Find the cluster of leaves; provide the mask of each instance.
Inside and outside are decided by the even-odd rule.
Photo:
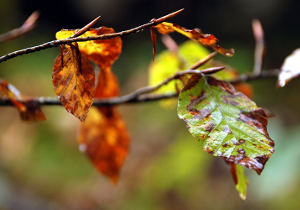
[[[188,130],[208,153],[223,159],[230,165],[233,178],[242,199],[246,199],[247,181],[243,167],[251,168],[260,174],[264,168],[265,164],[274,151],[274,143],[267,131],[268,115],[266,111],[258,106],[251,100],[252,90],[248,84],[242,83],[233,85],[229,82],[238,78],[238,72],[229,67],[222,71],[209,75],[203,74],[183,75],[176,81],[170,82],[157,91],[161,93],[178,93],[178,115],[185,123]],[[112,64],[117,60],[122,50],[122,41],[119,36],[114,38],[71,43],[61,46],[61,51],[55,60],[52,75],[53,84],[55,92],[64,108],[82,122],[78,139],[79,147],[86,154],[97,169],[116,183],[119,177],[120,170],[127,156],[130,140],[125,124],[117,108],[113,106],[101,107],[91,107],[95,98],[99,99],[119,96],[119,86],[118,81],[111,69]],[[226,56],[233,56],[233,49],[224,49],[218,44],[218,40],[213,34],[204,34],[198,29],[190,30],[173,23],[163,22],[150,27],[154,60],[156,48],[156,31],[164,35],[176,31],[192,40],[170,50],[162,52],[150,66],[150,85],[156,85],[180,71],[188,69],[196,62],[208,56],[209,52],[202,45],[210,48]],[[45,120],[45,117],[36,101],[23,97],[16,88],[1,79],[0,84],[0,97],[9,98],[19,111],[23,120]],[[84,32],[76,30],[62,30],[56,33],[56,39],[65,39],[78,36],[87,37],[114,33],[114,29],[106,27],[101,27],[96,29],[88,29]],[[294,55],[287,59],[279,76],[279,85],[284,86],[287,81],[299,74],[300,70],[294,70],[295,62],[299,60]],[[220,64],[219,62],[212,60],[191,70],[199,70]],[[299,58],[299,51],[294,52]]]

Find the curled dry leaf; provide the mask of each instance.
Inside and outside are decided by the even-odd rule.
[[[71,113],[82,121],[84,121],[86,117],[90,107],[93,101],[95,92],[95,74],[92,66],[89,62],[85,56],[81,56],[79,50],[75,46],[71,45],[67,48],[66,48],[61,55],[58,56],[55,61],[52,76],[55,92],[61,102],[67,111]]]
[[[29,99],[25,99],[17,89],[6,81],[2,80],[0,80],[0,98],[2,97],[6,97],[10,99],[10,100],[18,110],[20,114],[21,119],[25,121],[41,121],[46,120],[46,118],[40,107],[38,103],[34,101]]]
[[[109,68],[119,56],[122,50],[122,41],[120,37],[116,37],[111,39],[95,40],[82,42],[78,42],[79,49],[81,53],[85,55],[92,61],[99,65],[101,69]],[[113,28],[109,28],[104,26],[96,29],[90,29],[79,37],[85,37],[113,33],[115,32]],[[56,39],[63,39],[73,36],[76,30],[62,30],[56,33]]]
[[[175,31],[191,39],[199,42],[203,45],[209,47],[222,54],[228,56],[233,56],[235,50],[231,49],[225,49],[218,45],[219,40],[213,35],[211,34],[204,34],[197,28],[191,30],[183,27],[177,24],[167,22],[163,22],[153,27],[155,27],[161,34],[167,34]]]
[[[242,200],[246,200],[247,191],[248,185],[248,180],[244,172],[244,170],[243,166],[232,163],[229,163],[231,170],[230,169],[236,188],[236,189],[239,193],[239,195]]]
[[[212,77],[204,78],[194,75],[185,86],[179,95],[178,112],[179,118],[184,120],[189,131],[201,144],[206,151],[212,155],[221,157],[227,161],[253,169],[259,174],[262,172],[265,164],[274,151],[274,141],[268,136],[267,127],[268,117],[266,112],[243,94],[236,91],[230,83],[218,80]]]
[[[281,68],[281,70],[278,79],[278,84],[280,87],[284,87],[290,80],[300,75],[300,49],[296,49],[293,53],[286,58]]]

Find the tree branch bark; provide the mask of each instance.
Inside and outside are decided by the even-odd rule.
[[[188,74],[207,74],[215,72],[223,69],[225,67],[213,67],[208,69],[200,70],[195,70],[191,69],[184,71],[178,72],[157,85],[156,86],[144,87],[126,95],[118,97],[105,99],[95,99],[93,105],[94,106],[110,106],[126,104],[131,104],[148,102],[155,101],[163,100],[171,98],[175,98],[179,95],[177,93],[157,94],[148,94],[155,91],[159,89],[159,88],[176,79],[178,79],[182,76]],[[265,79],[272,78],[277,78],[279,73],[279,69],[275,69],[269,70],[262,71],[258,74],[253,73],[251,74],[246,74],[240,75],[238,79],[229,82],[234,84],[243,82],[247,82],[255,80]],[[61,105],[60,101],[56,98],[50,97],[39,97],[31,99],[43,106],[50,106]],[[11,106],[13,105],[9,99],[4,98],[0,99],[0,106]]]
[[[160,23],[168,19],[173,17],[183,11],[183,9],[179,10],[162,17],[157,19],[153,19],[147,23],[136,27],[134,28],[115,33],[105,34],[97,36],[81,37],[76,37],[72,38],[72,37],[65,39],[59,40],[55,40],[48,42],[35,46],[15,51],[0,57],[0,63],[1,63],[8,60],[18,56],[31,53],[50,48],[56,47],[62,44],[69,44],[73,42],[80,42],[92,40],[109,39],[116,37],[121,37],[135,33],[137,33]]]

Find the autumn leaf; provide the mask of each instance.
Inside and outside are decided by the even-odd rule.
[[[127,156],[129,143],[130,139],[124,123],[116,107],[104,107],[96,108],[92,107],[87,117],[85,122],[81,124],[81,130],[78,140],[82,151],[84,151],[91,161],[97,168],[100,172],[109,177],[112,181],[116,183],[118,179],[121,167]],[[121,53],[122,47],[122,42],[120,37],[116,37],[111,39],[86,41],[87,42],[78,42],[80,53],[87,56],[87,58],[97,64],[100,68],[100,73],[97,82],[95,93],[95,98],[107,98],[117,96],[119,93],[119,87],[117,79],[111,70],[111,66]],[[94,36],[104,34],[112,33],[115,31],[111,28],[101,27],[97,29],[90,29],[79,37]],[[56,34],[57,39],[63,39],[72,36],[75,32],[75,30],[62,30]]]
[[[105,98],[114,97],[119,95],[119,86],[118,81],[115,75],[111,70],[110,68],[105,68],[107,69],[101,69],[101,70],[98,77],[98,84],[96,90],[95,97],[98,98]]]
[[[232,163],[229,163],[231,170],[230,169],[236,188],[236,189],[239,193],[239,195],[242,200],[246,200],[247,190],[248,184],[248,180],[246,176],[245,175],[243,166]]]
[[[289,81],[296,77],[300,75],[300,49],[296,49],[293,53],[286,58],[281,68],[281,70],[278,79],[278,84],[280,87],[284,87]]]
[[[82,121],[84,121],[86,117],[90,107],[93,101],[95,92],[95,74],[93,68],[85,56],[81,56],[80,53],[76,47],[70,44],[70,47],[66,48],[61,55],[58,56],[55,61],[52,76],[53,83],[56,94],[63,105],[67,111],[71,113]]]
[[[259,174],[262,172],[265,164],[274,151],[274,142],[269,136],[267,130],[267,116],[266,112],[243,94],[236,91],[230,83],[218,80],[212,77],[202,78],[198,76],[194,75],[180,93],[178,105],[178,114],[179,118],[184,120],[189,131],[200,143],[203,148],[209,153],[222,158],[229,162],[239,164],[254,170]]]
[[[85,122],[81,126],[80,134],[78,139],[79,143],[80,150],[86,153],[86,154],[98,170],[111,179],[115,184],[118,180],[120,170],[127,156],[129,144],[129,136],[124,123],[119,113],[115,107],[103,108],[99,109],[92,107]]]
[[[9,98],[12,103],[18,110],[20,114],[21,119],[25,121],[41,121],[46,120],[46,118],[40,107],[40,105],[36,102],[30,99],[28,99],[21,95],[17,88],[10,84],[6,81],[4,80],[0,80],[0,98],[6,97]]]
[[[107,176],[115,183],[117,183],[121,168],[127,156],[130,139],[124,122],[116,107],[102,107],[96,108],[92,107],[85,122],[81,126],[80,134],[78,139],[81,150],[84,151],[96,168],[106,176]],[[109,67],[101,70],[98,79],[98,83],[95,96],[97,98],[108,98],[118,96],[119,92],[119,87],[117,79]]]
[[[104,39],[94,40],[82,42],[78,42],[79,49],[81,53],[87,56],[90,60],[99,65],[101,69],[109,68],[118,58],[121,53],[122,49],[122,41],[120,37],[116,37],[111,39]],[[109,28],[104,26],[96,29],[90,29],[79,37],[85,37],[113,33],[115,32],[113,28]],[[62,30],[56,33],[56,39],[63,39],[73,36],[76,30]]]
[[[209,47],[222,54],[228,56],[233,56],[235,50],[231,49],[225,49],[218,45],[219,40],[213,35],[211,34],[203,34],[198,28],[190,30],[183,27],[177,24],[167,22],[163,22],[153,27],[155,27],[161,34],[167,34],[175,31],[191,39],[201,43],[203,45]]]
[[[234,88],[239,92],[241,92],[249,98],[252,99],[253,97],[253,90],[251,85],[247,83],[243,82],[244,83],[240,83],[234,84]]]

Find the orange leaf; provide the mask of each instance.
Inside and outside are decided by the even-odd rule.
[[[220,80],[229,81],[231,81],[239,78],[239,73],[235,69],[225,65],[227,67],[222,71],[220,71],[212,75],[216,78]],[[247,96],[248,98],[252,98],[253,96],[253,90],[251,85],[247,83],[244,82],[242,83],[233,84],[233,85],[237,91],[241,92]],[[215,64],[218,65],[224,65],[222,62],[218,61],[216,62],[215,60]]]
[[[80,150],[86,153],[86,154],[99,171],[110,178],[114,183],[117,183],[120,171],[120,167],[121,168],[127,156],[130,139],[124,123],[119,113],[115,107],[103,108],[99,109],[92,107],[85,122],[81,125],[81,129],[78,141],[80,146]]]
[[[29,99],[30,100],[23,101],[23,103],[26,107],[26,111],[24,112],[20,112],[20,116],[22,120],[27,121],[41,121],[46,120],[46,118],[40,107],[39,103],[33,100]]]
[[[20,114],[21,119],[25,121],[41,121],[46,120],[46,118],[40,107],[40,105],[36,102],[32,100],[24,99],[21,95],[20,93],[14,86],[3,80],[0,80],[0,99],[2,96],[10,98],[10,100],[18,110]]]
[[[84,121],[91,106],[94,98],[95,88],[95,74],[92,65],[88,61],[86,57],[80,55],[78,48],[70,44],[70,47],[66,48],[61,55],[58,56],[55,61],[52,76],[55,92],[61,102],[67,111],[71,113],[82,121]]]
[[[216,51],[224,55],[229,56],[233,56],[235,50],[231,49],[225,49],[218,45],[218,41],[219,41],[214,35],[210,34],[204,34],[199,30],[201,29],[192,29],[192,30],[184,28],[179,25],[167,22],[163,22],[153,27],[155,27],[161,34],[167,34],[175,31],[193,40],[200,42],[202,45],[210,47]]]
[[[235,89],[240,92],[241,92],[247,96],[249,98],[253,98],[253,91],[251,85],[250,85],[247,83],[237,83],[239,84],[234,84]]]
[[[153,62],[155,58],[156,48],[156,33],[154,28],[152,26],[150,29],[152,43],[153,49]]]
[[[105,69],[102,69],[98,77],[98,84],[96,88],[96,92],[95,97],[98,98],[105,98],[114,97],[119,95],[119,86],[118,81],[116,77],[109,67]]]
[[[97,64],[103,69],[111,66],[114,62],[119,56],[122,50],[122,41],[120,37],[114,37],[116,38],[109,39],[95,40],[82,42],[78,42],[79,49],[81,53],[87,55],[88,58]],[[90,29],[82,35],[80,37],[96,36],[99,35],[113,33],[115,32],[113,28],[109,28],[104,26],[96,29]],[[59,39],[64,39],[74,35],[75,31],[76,30],[62,30],[56,33],[56,38]]]
[[[124,122],[116,107],[102,107],[96,108],[92,107],[85,122],[81,124],[81,129],[78,141],[80,145],[81,150],[85,152],[92,162],[100,172],[107,176],[115,183],[118,181],[120,170],[127,156],[130,139]],[[119,92],[119,87],[117,79],[110,68],[105,68],[100,71],[98,78],[98,83],[95,96],[97,98],[108,98],[117,96]]]

